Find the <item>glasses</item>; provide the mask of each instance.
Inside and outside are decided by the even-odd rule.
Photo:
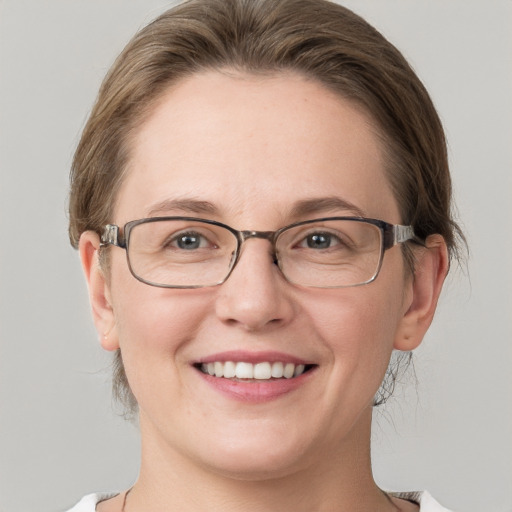
[[[338,288],[364,285],[375,280],[381,268],[384,252],[397,244],[411,240],[419,242],[411,226],[394,225],[380,220],[356,217],[330,217],[303,221],[288,225],[276,231],[238,231],[225,224],[211,220],[189,217],[153,217],[128,222],[121,231],[118,225],[106,225],[101,238],[101,246],[113,245],[125,249],[129,268],[135,278],[149,285],[168,288],[196,288],[220,285],[227,280],[240,258],[243,243],[253,237],[268,240],[272,245],[274,262],[288,282],[307,287]]]

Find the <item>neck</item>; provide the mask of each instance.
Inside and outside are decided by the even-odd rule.
[[[370,460],[370,435],[371,411],[368,412],[351,435],[338,449],[303,456],[299,466],[248,474],[240,473],[234,474],[204,465],[162,442],[141,416],[142,454],[140,475],[127,500],[125,512],[159,510],[171,512],[180,510],[195,511],[227,512],[243,510],[247,512],[266,512],[270,510],[293,510],[299,512],[345,510],[355,511],[396,510],[385,494],[376,485],[372,476]]]

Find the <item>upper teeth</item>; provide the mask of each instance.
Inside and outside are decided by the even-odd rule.
[[[236,362],[229,361],[225,362],[216,362],[204,363],[200,366],[203,372],[216,377],[267,380],[273,378],[287,378],[287,379],[301,375],[305,369],[305,365],[300,364],[276,362],[272,363],[268,362],[262,362],[254,364],[246,362]]]

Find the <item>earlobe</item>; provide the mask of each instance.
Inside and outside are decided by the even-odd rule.
[[[114,312],[111,304],[111,300],[109,284],[104,272],[100,265],[99,258],[100,242],[99,237],[95,232],[87,231],[81,235],[79,245],[79,251],[83,269],[87,282],[93,318],[100,340],[102,347],[106,350],[112,351],[118,349],[119,345],[116,328]]]
[[[409,351],[415,349],[421,342],[433,319],[437,304],[448,269],[449,265],[448,253],[446,243],[441,235],[430,235],[426,241],[426,247],[419,250],[417,254],[414,275],[408,284],[407,297],[404,314],[398,327],[395,338],[394,348],[403,351]]]

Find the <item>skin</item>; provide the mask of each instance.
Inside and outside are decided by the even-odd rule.
[[[241,259],[229,279],[220,286],[190,290],[154,288],[135,280],[127,268],[125,250],[111,247],[111,266],[108,280],[98,263],[99,236],[88,231],[81,236],[80,251],[88,283],[95,323],[105,350],[121,349],[130,385],[139,403],[142,444],[141,474],[128,498],[126,510],[232,510],[357,511],[418,510],[416,505],[388,497],[374,484],[370,462],[370,430],[373,398],[385,373],[392,349],[411,350],[418,346],[431,322],[448,264],[445,244],[440,236],[428,237],[428,249],[417,248],[416,276],[407,274],[399,246],[387,251],[379,277],[370,285],[341,289],[303,288],[286,282],[273,262],[268,241],[253,239],[245,243]],[[397,203],[386,180],[382,149],[371,120],[365,113],[317,83],[291,73],[262,77],[214,71],[198,74],[176,84],[165,93],[132,141],[132,153],[126,178],[119,193],[112,222],[122,226],[128,221],[154,215],[194,215],[221,221],[237,229],[274,230],[295,221],[329,215],[354,215],[354,211],[339,207],[318,209],[296,216],[296,202],[335,196],[356,206],[365,216],[402,224]],[[274,400],[252,403],[229,398],[207,384],[192,362],[226,350],[279,351],[318,365],[297,389]],[[213,211],[163,206],[162,202],[177,199],[209,201]],[[97,506],[99,511],[120,511],[122,495]]]

